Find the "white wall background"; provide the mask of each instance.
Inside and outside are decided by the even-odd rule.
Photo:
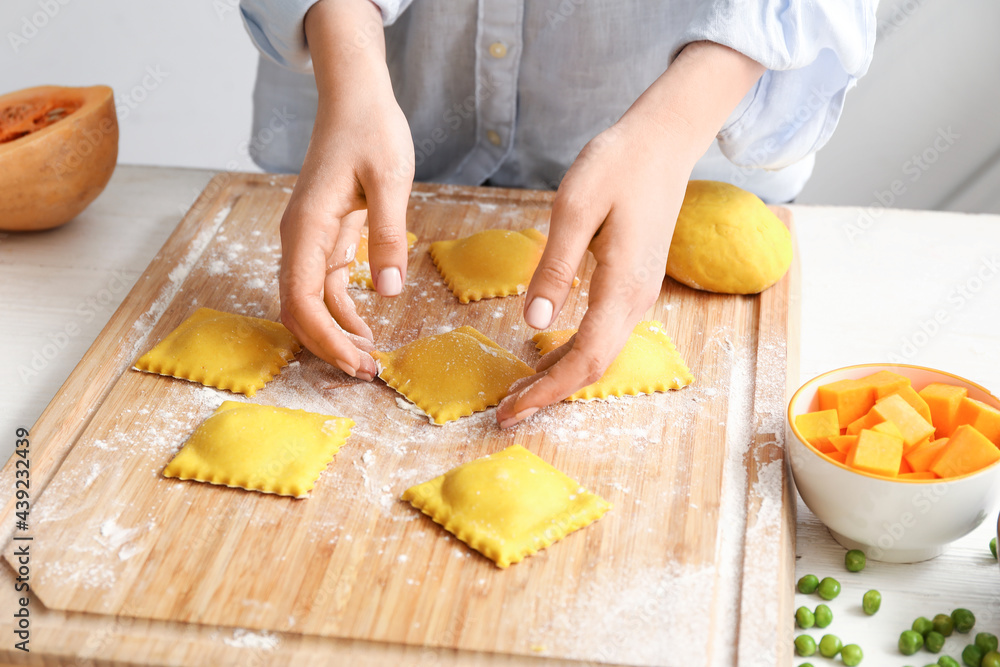
[[[879,13],[879,40],[870,73],[850,95],[839,130],[818,156],[815,175],[799,199],[801,203],[842,204],[1000,213],[1000,28],[1000,3],[996,0],[883,0]],[[245,33],[234,0],[175,0],[155,3],[129,0],[1,0],[0,12],[3,40],[0,44],[0,93],[40,84],[82,85],[109,84],[128,113],[121,113],[120,162],[244,170],[256,169],[246,153],[257,54]]]
[[[152,2],[144,0],[1,0],[0,5],[0,92],[44,84],[77,85],[107,84],[114,89],[119,111],[120,135],[119,162],[241,170],[256,169],[246,152],[252,112],[251,97],[258,56],[245,31],[234,0],[175,0]],[[26,44],[10,37],[29,34]]]

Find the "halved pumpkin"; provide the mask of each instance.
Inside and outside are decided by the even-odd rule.
[[[118,148],[118,126],[112,89],[106,86],[79,87],[40,86],[0,96],[0,229],[10,231],[38,230],[56,227],[74,218],[104,190],[115,168]]]

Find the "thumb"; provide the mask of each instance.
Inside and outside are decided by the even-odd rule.
[[[410,189],[410,182],[395,180],[390,183],[383,182],[374,187],[365,189],[368,208],[369,234],[369,264],[376,291],[383,296],[395,296],[401,292],[407,268],[406,212]]]

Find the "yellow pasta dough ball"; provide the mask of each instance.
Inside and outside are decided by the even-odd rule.
[[[689,181],[670,247],[666,274],[691,288],[715,292],[737,294],[754,294],[762,291],[781,279],[790,267],[792,256],[791,233],[776,215],[756,195],[730,184],[713,181]]]

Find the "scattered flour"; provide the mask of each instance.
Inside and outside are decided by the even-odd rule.
[[[233,632],[231,637],[223,638],[223,643],[229,646],[243,648],[251,648],[263,650],[276,650],[280,644],[280,636],[265,631],[255,632],[237,627]]]

